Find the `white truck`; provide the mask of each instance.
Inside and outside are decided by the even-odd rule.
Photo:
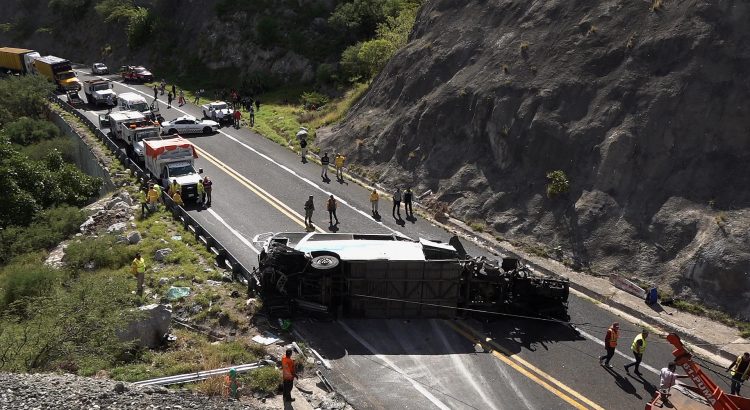
[[[221,101],[216,101],[203,105],[202,106],[202,112],[204,117],[208,118],[221,124],[232,123],[234,110],[225,102]]]
[[[117,96],[113,89],[111,82],[106,80],[85,80],[83,87],[87,102],[90,104],[99,105],[113,106],[117,104]]]
[[[202,169],[196,170],[194,166],[197,155],[193,144],[180,136],[159,140],[147,140],[143,141],[145,149],[145,167],[152,177],[156,177],[166,191],[174,179],[181,187],[181,193],[183,201],[197,201],[198,197],[197,190],[197,184],[201,177]]]
[[[133,92],[120,93],[117,99],[118,109],[122,111],[136,111],[140,112],[145,116],[150,119],[161,122],[163,119],[159,111],[158,103],[156,102],[149,105],[144,96]]]
[[[110,128],[110,137],[121,140],[126,141],[123,136],[121,124],[126,123],[146,122],[146,117],[141,112],[135,111],[119,111],[117,112],[112,112],[107,115],[105,120],[100,120],[100,126]]]
[[[119,125],[120,129],[120,134],[123,140],[128,144],[127,151],[130,157],[143,163],[145,162],[144,156],[145,152],[144,141],[151,140],[160,140],[161,128],[158,124],[148,120],[144,121],[130,122],[123,122]]]

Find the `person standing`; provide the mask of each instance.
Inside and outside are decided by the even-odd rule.
[[[401,220],[400,209],[400,204],[402,199],[402,195],[400,189],[398,187],[393,196],[393,205],[392,214],[394,219]],[[398,218],[396,218],[396,214],[398,214]]]
[[[300,145],[301,163],[306,163],[307,162],[306,158],[307,152],[307,142],[305,138],[301,138],[299,143]]]
[[[171,106],[173,99],[174,95],[170,92],[167,96],[168,101],[168,105],[167,107],[168,109],[172,107]]]
[[[661,369],[660,374],[660,384],[659,389],[663,398],[664,399],[668,399],[670,390],[675,384],[677,378],[687,378],[687,375],[679,375],[675,373],[676,369],[676,364],[673,362],[669,362],[667,367]]]
[[[343,167],[345,162],[345,158],[341,153],[337,153],[335,159],[334,163],[336,172],[337,180],[342,181],[344,180],[343,173]]]
[[[140,252],[136,252],[135,256],[131,264],[131,272],[136,276],[137,282],[136,295],[141,298],[143,294],[143,289],[146,267],[145,261],[142,257]]]
[[[328,180],[328,176],[327,172],[330,161],[326,151],[321,159],[321,168],[322,166],[321,172],[321,176],[324,180]]]
[[[195,104],[199,104],[200,100],[201,97],[204,92],[204,89],[198,89],[200,90],[196,91],[195,96],[193,103]]]
[[[746,352],[742,355],[737,357],[737,359],[726,369],[731,375],[731,395],[739,395],[742,384],[747,381],[750,376],[750,352]]]
[[[197,187],[198,203],[202,206],[205,200],[205,188],[203,184],[203,180],[199,179],[197,183]]]
[[[304,205],[305,215],[305,223],[306,227],[310,228],[313,227],[312,217],[314,209],[313,197],[311,194],[308,199],[305,203]]]
[[[154,96],[154,100],[156,101],[158,97],[158,88],[156,84],[153,86]]]
[[[234,127],[237,129],[241,128],[240,127],[241,113],[239,109],[237,108],[236,108],[233,113],[233,117]]]
[[[185,95],[184,90],[180,90],[179,93],[178,104],[180,107],[186,104],[185,99]]]
[[[160,85],[160,95],[164,95],[165,93],[166,85],[166,81],[163,79],[162,78]]]
[[[293,380],[297,377],[296,372],[294,359],[293,361],[292,357],[292,349],[286,348],[285,355],[282,359],[282,368],[283,390],[283,402],[292,402],[296,400],[291,397],[291,393],[293,386]]]
[[[334,226],[333,221],[335,218],[336,224],[336,225],[340,224],[336,214],[337,207],[337,203],[333,195],[330,195],[329,199],[327,201],[327,208],[329,215],[329,224],[330,226]]]
[[[255,99],[255,103],[256,111],[259,111],[260,109],[261,102],[259,98],[257,99]]]
[[[182,199],[181,192],[179,191],[175,191],[172,197],[172,199],[175,205],[180,206],[184,206],[184,203]]]
[[[107,104],[108,112],[112,112],[111,111],[115,104],[113,94],[108,94],[107,97]]]
[[[410,188],[408,186],[403,195],[405,212],[407,218],[413,218],[413,207],[412,209],[413,194]]]
[[[207,207],[211,207],[212,197],[212,182],[208,176],[206,176],[205,178],[204,176],[203,184],[205,192],[205,196],[206,198],[204,202]]]
[[[153,182],[152,185],[157,194],[157,202],[160,203],[162,202],[162,188],[159,184],[158,182]]]
[[[606,354],[599,357],[600,365],[606,366],[610,368],[614,367],[609,363],[614,354],[616,349],[617,343],[619,336],[619,322],[614,322],[608,329],[604,339],[604,343]]]
[[[254,126],[255,118],[255,111],[253,108],[253,107],[251,103],[248,110],[249,114],[250,122],[250,126],[252,127]]]
[[[635,374],[640,375],[639,366],[642,360],[647,344],[647,339],[649,332],[643,328],[642,332],[635,337],[631,345],[631,349],[634,355],[635,361],[624,366],[625,370],[629,373],[629,368],[634,366],[635,370]]]
[[[379,195],[376,189],[373,189],[370,195],[370,199],[373,217],[379,215],[378,209],[379,199]]]
[[[171,87],[171,92],[173,96],[176,96],[177,94],[176,90],[176,86],[174,83]]]
[[[168,195],[169,193],[170,197],[174,195],[174,193],[181,191],[181,187],[178,183],[176,179],[173,179],[172,183],[169,186]]]

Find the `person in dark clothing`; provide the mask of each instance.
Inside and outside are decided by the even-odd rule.
[[[409,186],[404,192],[403,198],[404,202],[405,213],[408,219],[409,218],[413,218],[413,210],[412,206],[413,194]]]
[[[402,199],[402,195],[399,187],[397,189],[393,196],[393,205],[392,214],[394,218],[394,219],[401,220],[400,209],[400,204]],[[396,218],[396,214],[398,214],[398,218]]]
[[[731,394],[739,396],[742,384],[747,381],[750,376],[750,352],[746,352],[737,358],[726,370],[731,373]]]
[[[173,99],[173,95],[171,92],[167,94],[168,104],[167,108],[171,108],[171,106]]]
[[[177,95],[176,89],[176,85],[174,83],[171,87],[171,91],[173,96]]]
[[[321,177],[325,180],[329,179],[328,178],[328,167],[330,162],[330,158],[328,156],[326,151],[321,159]]]
[[[330,196],[327,202],[327,210],[329,214],[329,224],[330,226],[334,226],[333,222],[334,218],[336,221],[336,225],[338,225],[339,221],[336,214],[337,204],[337,203],[333,195],[330,195]]]
[[[261,103],[260,99],[256,99],[255,101],[256,111],[259,111]]]
[[[157,85],[154,85],[153,89],[154,95],[154,100],[157,100],[158,96],[158,90],[159,92]]]
[[[305,215],[305,223],[306,227],[311,228],[313,227],[312,217],[314,209],[313,197],[311,194],[308,199],[305,203],[304,205]]]
[[[205,194],[205,198],[204,202],[207,208],[211,206],[212,194],[212,181],[208,178],[210,177],[206,176],[203,182]]]
[[[640,375],[639,366],[642,361],[643,355],[645,351],[647,343],[647,338],[649,333],[645,328],[642,332],[635,337],[631,345],[631,349],[634,355],[635,361],[624,366],[625,370],[629,373],[629,368],[634,366],[636,375]]]

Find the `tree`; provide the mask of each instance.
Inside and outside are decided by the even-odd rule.
[[[358,58],[362,63],[365,69],[371,77],[376,75],[382,69],[392,56],[395,50],[394,45],[383,39],[375,39],[363,43],[358,53]]]

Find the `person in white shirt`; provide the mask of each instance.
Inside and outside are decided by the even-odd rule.
[[[662,368],[660,372],[660,386],[659,388],[663,398],[667,400],[670,394],[669,392],[672,386],[674,386],[677,378],[687,378],[687,375],[679,375],[675,373],[676,368],[676,364],[674,362],[670,362],[666,368]]]

